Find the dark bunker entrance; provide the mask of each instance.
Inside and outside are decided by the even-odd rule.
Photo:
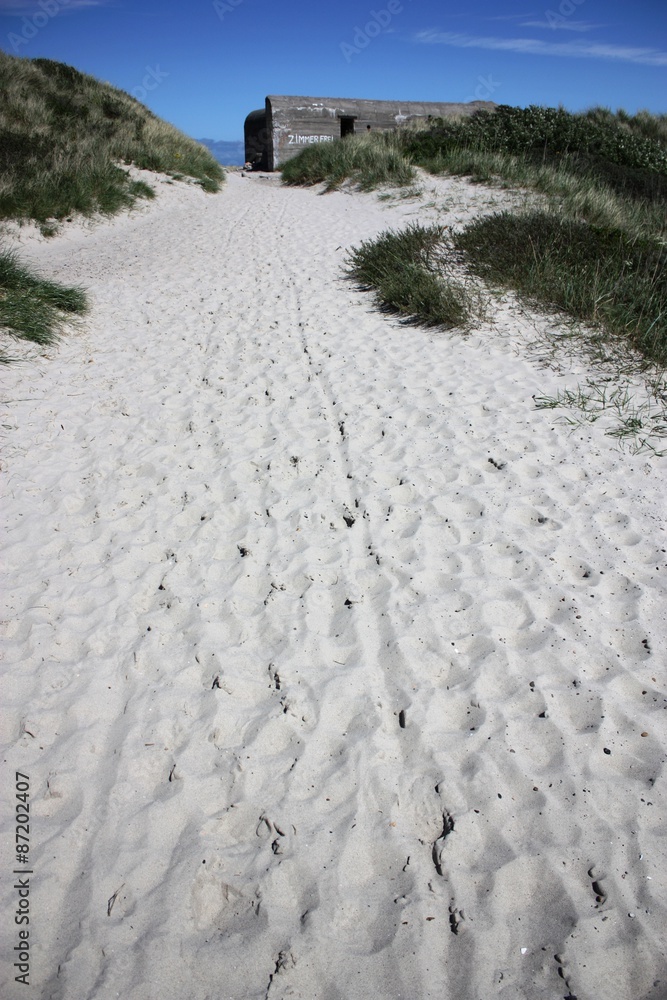
[[[355,124],[356,116],[340,116],[340,129],[341,127],[340,135],[342,139],[349,135],[353,135],[355,131]]]

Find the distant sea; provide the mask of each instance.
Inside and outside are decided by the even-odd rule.
[[[216,140],[205,138],[201,138],[196,140],[209,149],[220,164],[230,166],[237,165],[243,165],[245,161],[245,149],[243,140],[231,141]]]

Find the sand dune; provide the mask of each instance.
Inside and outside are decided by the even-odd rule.
[[[14,771],[29,774],[31,800],[30,995],[51,1000],[376,1000],[555,1000],[664,1000],[667,996],[665,757],[667,738],[664,500],[667,460],[622,454],[597,425],[573,434],[531,398],[560,389],[568,377],[536,368],[519,348],[530,322],[506,304],[468,337],[408,327],[380,315],[340,274],[346,250],[386,228],[435,213],[420,202],[379,203],[377,196],[282,188],[276,180],[232,174],[219,197],[163,183],[155,205],[47,242],[22,236],[22,252],[52,276],[90,289],[92,314],[45,358],[4,371],[2,421],[5,539],[4,690],[1,734],[6,792],[2,822],[5,873],[12,871]],[[503,196],[444,179],[437,186],[442,221],[458,222]],[[27,996],[5,948],[1,969],[3,997]],[[14,913],[16,892],[7,873],[2,888],[4,913]]]

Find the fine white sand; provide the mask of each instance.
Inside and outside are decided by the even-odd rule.
[[[277,178],[231,175],[219,196],[162,181],[157,202],[109,222],[71,226],[55,240],[19,234],[16,245],[49,277],[88,287],[93,309],[47,356],[3,370],[2,419],[5,609],[3,616],[3,938],[0,995],[55,1000],[423,1000],[664,1000],[667,996],[665,753],[667,737],[664,503],[667,459],[622,453],[600,423],[572,433],[554,411],[535,410],[533,395],[553,395],[576,378],[536,367],[521,348],[532,322],[506,300],[468,337],[404,325],[379,313],[341,274],[346,251],[386,228],[437,216],[427,200],[380,202],[378,196],[281,188]],[[15,982],[14,771],[30,777],[30,989]],[[458,180],[434,181],[440,221],[456,223],[504,197]]]

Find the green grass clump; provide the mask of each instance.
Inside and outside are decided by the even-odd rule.
[[[351,251],[346,272],[364,288],[374,290],[381,308],[400,313],[429,326],[464,327],[483,311],[479,293],[467,282],[452,277],[452,265],[464,265],[467,272],[483,280],[487,285],[513,289],[526,300],[543,308],[560,310],[597,328],[600,342],[628,345],[651,364],[667,367],[667,246],[649,238],[631,237],[622,230],[595,226],[545,211],[516,214],[506,211],[478,219],[457,233],[435,226],[411,225],[399,232],[389,231]]]
[[[62,63],[46,59],[27,60],[0,52],[0,90],[4,96],[0,109],[0,218],[30,219],[43,223],[50,219],[63,219],[75,212],[89,215],[97,211],[110,214],[132,205],[139,198],[152,196],[152,189],[143,182],[133,181],[124,166],[131,165],[167,174],[179,173],[195,179],[206,191],[217,191],[225,173],[207,149],[155,115],[130,95]]]
[[[489,283],[511,288],[534,303],[563,310],[576,319],[599,325],[609,337],[623,338],[649,361],[667,366],[667,247],[651,239],[633,238],[621,230],[590,225],[546,212],[535,211],[524,215],[501,212],[475,221],[453,237],[454,246],[464,253],[469,268]]]
[[[387,132],[375,132],[365,135],[352,135],[340,140],[311,145],[287,162],[282,169],[282,179],[284,183],[295,185],[310,185],[324,182],[327,190],[335,190],[346,178],[358,185],[361,190],[369,191],[386,184],[404,186],[412,183],[415,178],[415,171],[402,152],[395,133]]]
[[[472,182],[512,188],[528,189],[544,194],[555,212],[598,225],[623,229],[631,234],[667,236],[667,181],[659,177],[652,191],[645,190],[645,198],[630,197],[620,184],[614,189],[591,175],[585,176],[570,170],[571,161],[566,158],[557,163],[535,163],[523,156],[502,152],[453,147],[422,164],[433,173],[469,177]]]
[[[409,321],[447,328],[466,328],[472,317],[481,311],[481,299],[461,282],[446,274],[446,266],[442,253],[446,237],[444,228],[438,226],[428,227],[414,224],[401,231],[387,231],[374,240],[365,242],[352,251],[348,259],[347,273],[361,288],[374,290],[378,304],[382,310],[400,314]]]
[[[56,338],[58,329],[67,315],[80,314],[87,310],[86,294],[79,288],[68,288],[40,277],[18,261],[16,254],[11,251],[0,251],[0,329],[8,332],[15,337],[42,345],[49,345]],[[8,361],[6,357],[0,355],[0,361]]]

